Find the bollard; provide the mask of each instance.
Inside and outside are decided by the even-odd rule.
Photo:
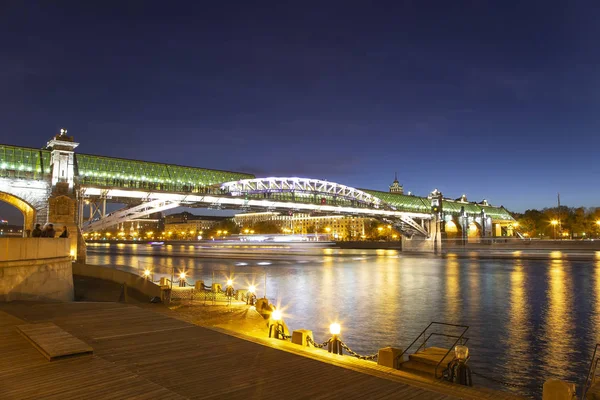
[[[330,353],[342,355],[343,351],[340,338],[337,336],[341,333],[341,328],[340,324],[336,323],[332,323],[330,326],[330,332],[332,336],[328,344],[328,350]]]
[[[292,334],[292,343],[297,344],[303,346],[310,347],[310,343],[308,341],[308,337],[310,337],[314,342],[313,334],[311,330],[307,330],[301,329],[299,330],[294,330]]]
[[[214,293],[218,293],[222,291],[222,285],[218,283],[213,283],[211,286],[212,292]]]
[[[202,280],[197,280],[195,283],[195,289],[198,290],[203,290],[204,288],[204,281]]]
[[[576,393],[575,384],[558,380],[550,379],[544,383],[543,387],[543,391],[542,400],[570,400],[575,399]]]
[[[339,337],[337,335],[333,335],[329,343],[328,344],[328,352],[331,353],[336,354],[343,355],[343,349],[342,349]]]
[[[385,347],[378,351],[378,358],[377,363],[382,366],[390,368],[399,369],[400,365],[403,361],[399,359],[399,355],[402,353],[403,349],[389,347]]]
[[[282,316],[280,311],[275,309],[271,314],[269,324],[269,338],[273,338],[284,339],[280,336],[280,332],[284,332],[284,327],[282,323]]]
[[[169,286],[169,278],[165,277],[161,277],[160,280],[160,286]]]

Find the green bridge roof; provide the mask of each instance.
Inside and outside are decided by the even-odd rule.
[[[376,197],[377,197],[401,211],[421,213],[424,212],[429,213],[431,210],[431,203],[429,198],[410,195],[398,194],[386,192],[364,189],[359,189]],[[448,199],[443,199],[443,211],[455,215],[459,215],[462,206],[468,214],[480,214],[482,210],[494,220],[515,220],[508,211],[502,207],[487,206],[474,203],[466,203],[453,201]]]
[[[254,175],[242,173],[158,163],[83,154],[76,153],[77,174],[82,182],[102,186],[123,186],[127,187],[134,182],[149,183],[161,185],[162,190],[175,190],[188,188],[192,186],[209,186],[235,180],[254,178]]]
[[[5,176],[9,176],[17,178],[30,179],[45,179],[45,175],[50,174],[50,152],[46,150],[6,145],[0,145],[0,175]]]

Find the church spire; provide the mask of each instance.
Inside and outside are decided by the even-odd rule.
[[[401,194],[403,194],[403,187],[399,182],[397,178],[397,172],[395,172],[395,178],[392,184],[389,188],[390,193]]]

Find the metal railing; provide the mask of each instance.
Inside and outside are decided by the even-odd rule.
[[[440,365],[457,344],[465,344],[469,339],[464,336],[470,326],[439,322],[433,321],[420,333],[410,345],[397,356],[397,360],[401,362],[404,355],[423,337],[424,339],[415,352],[416,353],[421,350],[425,350],[428,341],[434,336],[446,337],[455,339],[453,343],[444,355],[436,365],[434,374],[435,378],[439,378],[437,373]],[[431,332],[426,338],[425,336],[432,326],[441,327],[439,326],[447,327],[462,328],[462,332],[458,335],[453,335],[436,332]]]
[[[600,343],[597,343],[594,350],[586,378],[586,380],[583,386],[582,392],[581,399],[584,400],[587,392],[590,388],[595,382],[597,366],[600,361],[600,354],[597,352],[600,347]]]

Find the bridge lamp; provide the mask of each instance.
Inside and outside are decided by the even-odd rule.
[[[186,273],[187,272],[183,271],[182,272],[181,271],[179,275],[180,279],[181,279],[185,280],[186,278]]]
[[[233,281],[232,279],[228,279],[226,285],[230,287],[231,286],[233,286]]]
[[[596,223],[599,227],[600,225],[600,220],[597,220]]]
[[[275,321],[281,321],[282,317],[281,311],[277,310],[274,310],[271,315],[271,319]]]
[[[552,220],[551,222],[551,226],[552,225],[556,226],[558,223],[558,221],[556,220]]]
[[[459,361],[460,362],[464,362],[468,358],[469,350],[467,346],[461,345],[457,345],[454,350],[455,352],[455,356]]]
[[[254,285],[250,285],[249,289],[248,290],[249,293],[255,293],[256,291],[256,287]]]
[[[341,327],[339,323],[334,323],[330,324],[330,333],[333,335],[339,335],[341,331]]]
[[[151,274],[151,271],[149,269],[145,269],[144,271],[144,275],[147,279]]]

